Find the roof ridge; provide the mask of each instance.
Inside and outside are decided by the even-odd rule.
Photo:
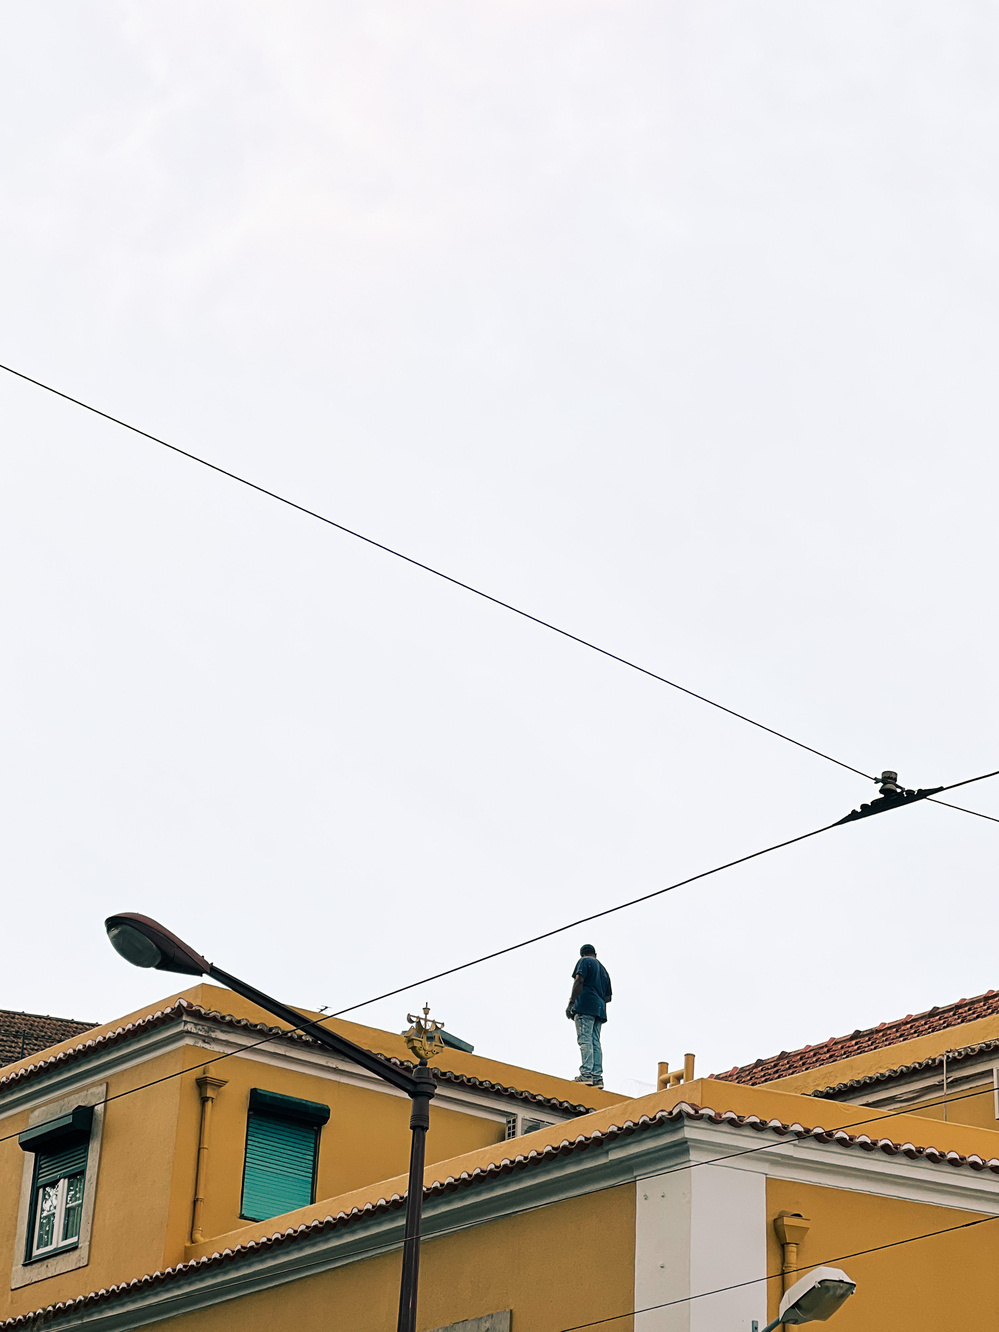
[[[8,1010],[0,1008],[0,1016],[31,1017],[43,1020],[78,1025],[85,1029],[91,1028],[101,1024],[98,1023],[88,1023],[83,1020],[59,1017],[49,1014],[34,1013],[24,1010]]]

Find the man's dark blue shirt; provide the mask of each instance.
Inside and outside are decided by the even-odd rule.
[[[607,1020],[606,1002],[612,998],[611,982],[608,971],[596,957],[587,955],[579,958],[572,976],[582,978],[582,988],[574,1003],[573,1011],[575,1015],[592,1015],[601,1023]]]

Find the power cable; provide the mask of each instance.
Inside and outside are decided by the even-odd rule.
[[[869,780],[878,780],[859,769],[665,677],[639,664],[566,630],[372,538],[350,528],[204,458],[169,442],[1,362],[0,369],[184,457],[357,539],[534,623],[671,687],[770,734]],[[934,799],[935,803],[998,823],[999,818]]]
[[[388,998],[518,950],[581,925],[661,896],[674,890],[775,851],[811,838],[842,825],[837,821],[730,861],[612,907],[591,914],[450,968],[330,1013],[319,1019],[306,1019],[308,1025],[319,1024]],[[196,1069],[179,1070],[108,1098],[113,1100],[173,1079],[267,1043],[275,1037],[269,1034],[260,1040],[237,1051],[232,1051],[201,1062]],[[999,773],[989,773],[954,785],[968,784]],[[294,1027],[288,1031],[302,1030]]]
[[[999,770],[994,770],[981,775],[942,786],[939,790],[946,791],[952,790],[966,785],[975,783],[992,777],[999,776]]]
[[[169,450],[319,521],[343,533],[555,633],[759,729],[869,780],[875,780],[872,776],[832,756],[676,682],[656,672],[421,561],[204,458],[167,441],[52,386],[0,362],[0,369]]]
[[[874,816],[902,806],[933,798],[941,792],[999,775],[999,772],[994,771],[952,784],[914,790],[901,788],[897,783],[897,774],[890,772],[883,772],[879,798],[868,802],[862,803],[858,809],[851,810],[839,823],[843,824]],[[962,807],[950,806],[963,812],[974,813]]]
[[[841,819],[833,823],[755,852],[620,904],[583,917],[510,946],[488,953],[463,964],[442,971],[337,1011],[329,1016],[341,1016],[384,999],[427,984],[473,966],[531,945],[561,933],[665,894],[673,890],[774,851],[818,835],[842,824]],[[938,788],[942,790],[949,790],[999,775],[998,770]]]
[[[613,652],[585,639],[429,565],[350,528],[201,457],[170,443],[74,397],[8,366],[0,363],[0,368],[17,377],[105,419],[254,490],[293,508],[369,545],[406,562],[545,628],[671,687],[770,734],[865,778],[874,780],[870,775],[850,765],[711,699]],[[417,986],[422,985],[494,958],[530,945],[580,925],[638,904],[685,885],[760,856],[807,839],[827,830],[837,825],[831,824],[724,864],[653,892],[579,919],[516,944],[493,952],[399,988],[330,1014],[329,1017],[339,1016]],[[880,1246],[826,1261],[831,1262],[841,1261],[864,1254],[875,1252],[977,1225],[998,1218],[990,1217]],[[571,1332],[662,1308],[755,1283],[747,1282],[660,1305],[654,1306],[594,1322],[576,1325],[570,1329],[563,1329],[562,1332]],[[192,1070],[183,1070],[110,1097],[109,1101],[158,1084]],[[935,803],[999,823],[997,818],[929,797]],[[949,790],[999,774],[999,770],[943,787],[940,790]],[[230,1053],[205,1062],[210,1064],[231,1056]],[[987,1088],[967,1094],[978,1095],[991,1090]],[[274,1037],[268,1036],[254,1045],[266,1043]],[[849,1127],[854,1128],[867,1121],[856,1121]],[[883,1115],[877,1118],[881,1121],[891,1116]],[[942,1103],[964,1098],[953,1097]],[[765,1277],[756,1279],[765,1281],[773,1278]],[[756,1152],[764,1148],[748,1149]],[[776,1144],[764,1144],[768,1147]]]
[[[443,978],[501,956],[509,954],[572,929],[661,896],[674,890],[778,850],[814,837],[837,826],[833,823],[748,854],[676,882],[667,886],[616,905],[584,916],[516,943],[488,953],[331,1013],[329,1017],[337,1017]]]
[[[940,800],[934,797],[928,797],[928,802],[939,805],[984,819],[996,822],[999,822],[999,818],[977,811]]]
[[[322,1025],[330,1020],[380,1000],[466,969],[566,931],[579,925],[662,895],[675,889],[780,849],[811,838],[836,826],[831,824],[754,852],[626,902],[560,926],[531,938],[495,951],[428,977],[326,1015],[322,1019],[303,1018],[303,1025]],[[270,1034],[238,1051],[231,1051],[199,1063],[196,1068],[179,1070],[108,1098],[109,1101],[131,1094],[198,1070],[202,1067],[245,1052],[273,1040],[274,1036]],[[287,1031],[292,1032],[303,1028],[291,1027]],[[0,1142],[8,1140],[0,1137]]]
[[[206,1067],[257,1048],[279,1038],[276,1032],[268,1035],[237,1050],[227,1052],[199,1062],[192,1068],[178,1070],[107,1097],[105,1104],[120,1099],[191,1073],[199,1073]],[[866,1119],[852,1121],[847,1128],[851,1130],[873,1123],[881,1123],[898,1116],[950,1105],[982,1095],[993,1095],[996,1089],[991,1085],[966,1092],[950,1094],[942,1098],[921,1103],[915,1109],[908,1107],[876,1114]],[[802,1139],[781,1137],[775,1141],[697,1162],[675,1167],[665,1173],[673,1173],[695,1168],[700,1165],[716,1164],[783,1145],[797,1145]],[[19,1136],[19,1132],[0,1137],[0,1144]],[[718,1078],[718,1086],[738,1085],[742,1086],[747,1084],[730,1084]],[[288,1034],[302,1028],[288,1028]],[[599,1109],[585,1112],[599,1114]],[[309,1025],[315,1025],[315,1020],[310,1020]],[[333,1018],[340,1014],[328,1014]],[[825,1098],[814,1098],[820,1102]]]
[[[931,802],[981,818],[991,821],[999,822],[999,818],[940,800],[933,796],[927,797]],[[994,771],[983,775],[942,787],[944,791],[950,790],[998,775],[999,771]]]

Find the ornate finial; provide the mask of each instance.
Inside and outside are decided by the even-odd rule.
[[[423,1009],[423,1016],[408,1014],[407,1019],[412,1025],[403,1035],[408,1048],[422,1063],[429,1061],[445,1048],[440,1033],[445,1023],[429,1018],[430,1008],[427,1003]]]

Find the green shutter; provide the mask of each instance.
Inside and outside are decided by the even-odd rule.
[[[318,1128],[314,1125],[251,1112],[248,1117],[246,1151],[241,1209],[241,1217],[251,1220],[264,1220],[312,1203],[318,1144]]]
[[[85,1171],[90,1143],[84,1142],[66,1148],[61,1151],[49,1153],[37,1153],[36,1160],[35,1186],[38,1187],[55,1181],[65,1176],[70,1176]]]

